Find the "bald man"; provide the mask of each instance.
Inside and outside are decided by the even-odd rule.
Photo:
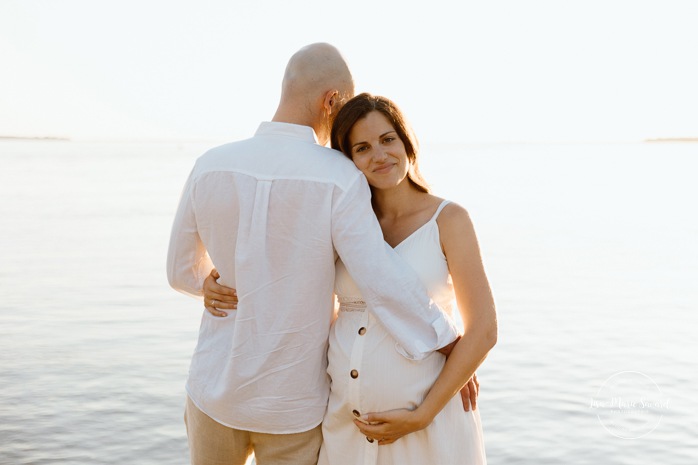
[[[261,123],[254,137],[212,149],[198,159],[185,186],[172,230],[167,266],[169,283],[180,292],[201,297],[203,281],[215,265],[220,274],[219,283],[238,290],[238,308],[223,318],[204,312],[186,387],[188,396],[185,415],[192,465],[244,464],[253,451],[258,465],[316,464],[322,439],[320,425],[325,412],[329,390],[326,355],[327,341],[333,314],[334,259],[339,255],[362,292],[370,310],[398,341],[398,350],[408,358],[419,359],[455,340],[457,333],[450,320],[430,301],[418,277],[385,242],[370,203],[370,190],[364,177],[345,156],[324,146],[329,138],[332,118],[354,91],[353,79],[343,56],[330,44],[312,44],[295,53],[286,67],[279,106],[271,122]],[[424,337],[405,337],[417,333]]]

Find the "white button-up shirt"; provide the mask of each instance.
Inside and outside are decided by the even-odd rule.
[[[188,395],[203,412],[222,424],[239,429],[269,433],[294,433],[308,430],[321,423],[328,399],[329,381],[326,372],[326,352],[329,329],[333,316],[333,289],[336,250],[364,296],[368,307],[398,342],[397,351],[417,360],[454,339],[457,332],[451,320],[427,297],[426,291],[411,268],[385,243],[370,201],[370,191],[365,178],[343,154],[317,144],[313,128],[285,123],[262,123],[253,138],[213,148],[197,160],[183,192],[172,230],[167,267],[170,284],[179,291],[201,297],[203,281],[214,265],[221,275],[219,283],[238,289],[238,308],[222,319],[203,312],[198,342],[192,359],[187,386]]]

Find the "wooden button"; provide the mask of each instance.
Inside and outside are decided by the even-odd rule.
[[[354,416],[358,417],[360,416],[360,412],[357,410],[353,410],[352,412]]]
[[[365,327],[361,327],[358,331],[359,336],[360,335],[364,335],[366,333],[366,329]]]
[[[352,369],[350,373],[350,376],[354,379],[358,378],[359,374],[357,370],[356,369]]]

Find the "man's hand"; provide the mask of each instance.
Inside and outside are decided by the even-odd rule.
[[[476,374],[474,374],[470,379],[464,386],[461,390],[460,393],[463,405],[465,411],[469,411],[471,407],[474,411],[477,407],[477,398],[479,394],[479,382]]]
[[[362,416],[360,420],[354,420],[354,422],[359,429],[371,442],[378,441],[378,445],[387,445],[408,434],[424,428],[430,423],[421,418],[417,410],[398,409],[384,412],[374,413],[370,413]]]
[[[220,276],[215,268],[214,268],[205,280],[203,285],[204,301],[204,305],[207,311],[213,315],[219,317],[226,317],[228,314],[220,309],[236,310],[238,301],[235,289],[220,285],[216,282]]]

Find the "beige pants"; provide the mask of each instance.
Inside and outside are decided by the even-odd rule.
[[[254,450],[256,465],[316,465],[322,440],[321,425],[306,432],[291,434],[272,434],[252,432],[234,429],[220,424],[205,414],[187,397],[185,412],[185,421],[192,465],[244,465]]]

